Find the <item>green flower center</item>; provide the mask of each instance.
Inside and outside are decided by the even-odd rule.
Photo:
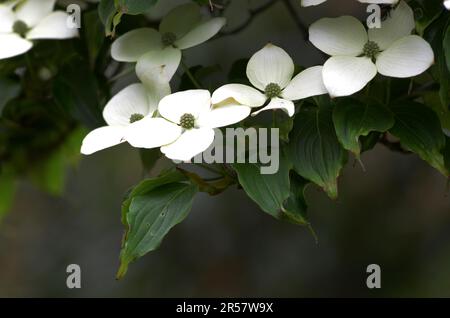
[[[131,115],[129,120],[130,124],[141,120],[144,118],[144,115],[137,113]]]
[[[274,83],[271,83],[267,85],[265,89],[265,95],[269,98],[273,98],[278,97],[281,93],[282,92],[281,88],[278,84]]]
[[[363,52],[364,56],[374,59],[380,52],[380,50],[379,46],[376,42],[372,41],[368,41],[365,45],[363,49]]]
[[[163,34],[161,39],[163,44],[165,47],[170,46],[172,46],[175,42],[177,40],[177,36],[173,33],[172,32],[168,32]]]
[[[13,26],[13,32],[18,34],[23,37],[25,36],[29,29],[26,23],[20,20],[19,20],[15,22]]]
[[[185,129],[191,129],[195,127],[195,118],[192,114],[189,113],[183,114],[180,119],[180,126]]]

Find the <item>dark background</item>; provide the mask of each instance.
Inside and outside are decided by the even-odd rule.
[[[367,172],[350,160],[340,180],[340,196],[337,202],[330,201],[317,187],[310,187],[307,192],[310,218],[319,238],[317,245],[307,229],[276,221],[262,212],[241,191],[233,189],[218,197],[198,196],[190,216],[168,235],[159,249],[136,262],[122,281],[115,281],[121,238],[123,231],[120,221],[120,207],[124,192],[143,177],[138,152],[125,144],[82,159],[76,169],[70,170],[64,197],[51,197],[26,182],[21,182],[12,211],[0,226],[0,296],[5,297],[239,297],[314,297],[318,296],[361,297],[450,296],[450,205],[446,179],[415,156],[394,153],[381,146],[362,156]],[[323,62],[323,58],[312,45],[305,41],[283,5],[279,3],[269,11],[259,16],[244,32],[204,44],[187,52],[188,64],[219,65],[226,71],[234,60],[250,56],[269,41],[285,48],[299,65],[310,66]],[[317,8],[300,9],[298,0],[298,11],[304,23],[309,24],[321,16],[364,13],[365,7],[352,0],[330,2]],[[382,267],[382,289],[374,291],[366,288],[366,267],[374,262]],[[82,270],[82,290],[69,290],[66,286],[66,265],[79,264]],[[230,29],[245,17],[248,1],[235,1],[228,14]],[[163,0],[152,15],[156,17],[178,2]],[[251,1],[250,6],[258,6],[265,1]]]

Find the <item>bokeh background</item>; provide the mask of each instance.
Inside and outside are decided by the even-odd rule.
[[[337,202],[330,201],[317,187],[310,187],[307,192],[310,219],[319,238],[318,245],[307,229],[276,221],[261,211],[242,191],[231,189],[219,197],[198,196],[189,217],[170,232],[159,249],[134,263],[123,281],[115,280],[123,228],[120,222],[120,207],[124,192],[142,178],[142,169],[137,151],[123,145],[82,159],[78,166],[68,172],[66,189],[63,197],[53,197],[40,191],[25,181],[21,182],[12,210],[0,226],[0,297],[298,297],[450,297],[450,201],[446,179],[415,156],[394,153],[381,146],[362,156],[366,171],[350,160],[340,180],[340,196]],[[281,1],[270,10],[258,16],[246,30],[236,35],[215,40],[187,52],[188,64],[219,65],[226,72],[234,60],[250,56],[269,41],[285,48],[299,65],[310,66],[323,62],[323,56],[305,40]],[[338,16],[344,14],[364,15],[365,7],[352,0],[330,0],[327,4],[316,8],[300,9],[298,1],[293,1],[303,22],[308,25],[321,16]],[[262,5],[264,0],[235,1],[227,13],[230,30],[245,19],[247,8]],[[382,267],[382,289],[369,291],[366,286],[366,266],[375,263]],[[82,268],[82,289],[71,290],[66,287],[66,266],[75,263]],[[156,19],[180,1],[163,0],[151,14]]]

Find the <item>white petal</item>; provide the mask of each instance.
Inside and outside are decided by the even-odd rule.
[[[266,96],[259,91],[252,87],[246,85],[240,84],[227,84],[217,89],[212,95],[212,104],[219,104],[229,99],[236,101],[239,104],[248,106],[253,107],[259,107],[263,105],[267,100]]]
[[[361,22],[353,16],[343,16],[336,18],[323,18],[312,24],[309,29],[309,40],[319,49],[329,55],[334,56],[340,55],[351,56],[357,56],[361,54],[368,39],[367,32]]]
[[[302,0],[301,3],[301,4],[303,7],[312,6],[318,5],[327,1],[328,0]]]
[[[434,62],[434,54],[432,48],[425,40],[420,37],[415,35],[411,35],[403,38],[395,42],[385,51],[380,54],[377,59],[376,64],[379,73],[388,76],[400,78],[405,78],[415,76],[420,74],[427,70]]]
[[[331,57],[324,65],[323,70],[323,77],[325,86],[332,97],[347,96],[351,95],[359,91],[363,88],[376,76],[377,72],[376,66],[374,64],[369,58],[363,57],[352,57],[339,56],[335,57]]]
[[[26,38],[31,40],[32,39],[66,39],[76,37],[78,36],[78,30],[75,28],[69,28],[67,22],[70,17],[67,13],[60,11],[55,11],[41,20],[38,24],[27,33]]]
[[[13,30],[13,26],[16,20],[15,15],[12,10],[10,6],[2,4],[0,4],[0,33],[11,33]]]
[[[249,116],[251,111],[251,107],[230,103],[232,104],[227,104],[213,107],[210,112],[205,113],[201,114],[199,118],[197,123],[199,127],[218,128],[223,127],[237,123],[243,120]]]
[[[174,33],[179,40],[183,36],[201,21],[201,14],[199,6],[194,3],[189,3],[178,6],[172,10],[163,18],[159,27],[160,34],[170,33]]]
[[[114,60],[122,62],[136,62],[143,55],[148,52],[152,50],[158,49],[162,49],[161,35],[158,31],[153,29],[147,28],[139,28],[131,31],[117,38],[112,45],[111,50],[111,55]]]
[[[410,35],[415,28],[414,13],[412,9],[404,2],[406,1],[401,1],[396,9],[391,11],[389,15],[386,20],[381,22],[381,28],[373,28],[368,30],[369,36],[369,40],[373,41],[377,43],[381,50],[387,49],[392,43],[401,38]]]
[[[139,114],[146,116],[150,114],[148,94],[143,84],[132,84],[121,91],[117,94],[108,102],[103,111],[103,116],[108,125],[129,125],[131,115],[135,114]]]
[[[161,151],[169,158],[175,160],[189,161],[196,155],[201,153],[207,149],[213,143],[215,134],[213,129],[207,128],[201,128],[199,129],[193,129],[185,131],[175,142],[166,146],[161,147]]]
[[[277,109],[281,109],[284,111],[291,117],[295,114],[295,106],[293,102],[289,100],[278,98],[273,98],[268,105],[261,109],[253,113],[252,112],[252,116],[255,116],[264,111]]]
[[[311,67],[303,71],[294,77],[288,86],[284,90],[282,93],[282,97],[289,100],[298,100],[318,95],[327,94],[328,92],[324,85],[322,73],[323,73],[323,66],[314,66],[316,67]]]
[[[146,85],[150,86],[169,83],[173,76],[177,70],[181,60],[181,50],[172,47],[168,47],[161,50],[153,50],[141,56],[136,65],[136,73],[139,79]]]
[[[191,30],[181,38],[174,43],[176,47],[183,50],[189,48],[196,46],[202,43],[207,41],[217,34],[220,30],[226,23],[226,19],[221,17],[219,18],[213,18],[205,22],[200,23]]]
[[[32,42],[25,39],[14,33],[10,33],[8,34],[0,34],[0,59],[3,59],[11,57],[22,54],[30,50],[33,45]]]
[[[50,14],[53,10],[56,0],[27,0],[19,4],[15,11],[17,19],[22,21],[26,23],[28,27],[33,27],[39,23],[43,19]]]
[[[170,121],[179,124],[181,116],[185,114],[190,114],[197,118],[203,113],[205,113],[209,111],[211,107],[211,97],[209,91],[205,90],[188,90],[186,91],[178,92],[164,97],[160,102],[158,108],[160,115]]]
[[[250,59],[247,66],[247,76],[251,83],[257,88],[264,91],[267,85],[273,83],[278,84],[282,89],[286,87],[292,78],[294,71],[294,64],[291,57],[281,48],[270,43],[265,46],[265,47],[254,54]]]
[[[174,142],[182,133],[182,128],[162,118],[153,118],[148,116],[143,119],[134,123],[127,127],[125,138],[133,147],[150,149],[151,148],[160,147]]]
[[[81,150],[81,154],[89,155],[96,152],[119,144],[125,141],[124,138],[126,127],[122,126],[106,126],[99,128],[92,131],[85,137],[82,143]]]

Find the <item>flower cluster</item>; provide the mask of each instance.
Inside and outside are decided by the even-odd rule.
[[[118,38],[112,45],[112,57],[118,61],[136,63],[136,74],[143,84],[134,84],[121,91],[106,105],[103,116],[108,126],[94,130],[84,140],[81,151],[86,155],[123,142],[139,148],[159,148],[169,159],[188,161],[208,148],[214,141],[214,129],[234,124],[267,110],[281,109],[291,116],[295,115],[295,102],[313,96],[328,94],[332,97],[349,96],[361,90],[379,73],[385,76],[401,78],[412,77],[422,73],[433,64],[434,55],[429,43],[413,33],[415,26],[413,11],[404,1],[392,0],[359,0],[364,3],[396,4],[390,15],[382,23],[382,28],[367,30],[361,22],[353,17],[324,18],[312,24],[309,30],[311,43],[330,57],[323,66],[310,67],[295,75],[294,61],[283,49],[270,43],[251,57],[247,66],[247,77],[252,86],[234,83],[226,84],[211,93],[201,89],[170,93],[169,83],[179,66],[182,56],[182,50],[198,45],[213,37],[225,24],[225,18],[213,18],[203,22],[198,5],[192,4],[183,5],[170,12],[162,21],[158,30],[144,28],[131,31]],[[323,0],[310,1],[304,0],[303,5],[314,5],[324,2]]]
[[[31,0],[21,1],[15,0],[0,4],[0,59],[8,58],[22,54],[30,50],[33,46],[33,41],[43,39],[65,39],[77,37],[78,33],[77,29],[68,27],[67,23],[69,15],[62,11],[53,11],[56,0]]]

